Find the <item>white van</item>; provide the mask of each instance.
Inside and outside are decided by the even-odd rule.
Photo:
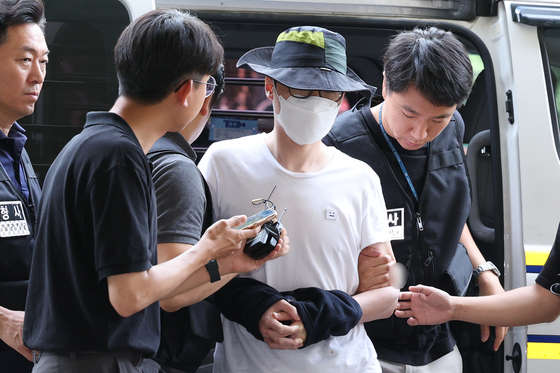
[[[560,133],[557,98],[560,69],[560,1],[436,0],[157,0],[52,0],[46,3],[47,39],[51,53],[47,80],[35,114],[21,121],[30,133],[29,154],[41,179],[58,152],[70,137],[81,129],[87,111],[109,109],[117,95],[117,86],[112,59],[112,49],[120,32],[130,20],[147,11],[159,7],[188,10],[211,24],[223,42],[226,55],[226,92],[215,108],[209,126],[195,145],[201,154],[212,141],[270,130],[272,125],[272,114],[263,93],[263,77],[235,67],[235,62],[244,52],[255,47],[273,45],[278,34],[289,27],[306,24],[327,27],[346,37],[350,66],[369,84],[380,87],[382,79],[382,55],[389,38],[397,32],[419,26],[435,26],[453,31],[465,45],[471,55],[476,76],[471,96],[461,110],[467,128],[465,138],[474,202],[468,223],[484,256],[498,265],[505,289],[510,289],[531,284],[545,262],[560,221],[560,199],[554,191],[554,185],[560,185]],[[476,326],[457,323],[457,338],[464,354],[465,372],[529,372],[560,371],[560,322],[550,324],[512,328],[498,353],[492,353],[491,343],[480,344]],[[346,106],[350,108],[356,98],[349,97]]]

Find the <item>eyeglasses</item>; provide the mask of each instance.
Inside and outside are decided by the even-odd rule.
[[[207,82],[203,82],[198,80],[192,79],[187,79],[180,84],[175,90],[175,93],[179,91],[179,90],[187,81],[191,80],[196,83],[205,84],[206,86],[205,98],[211,96],[213,93],[217,84],[215,79],[213,76],[209,76],[209,77]]]
[[[320,97],[329,99],[336,102],[340,101],[344,93],[344,92],[325,91],[317,90]],[[289,92],[291,96],[296,98],[303,99],[310,97],[314,91],[312,90],[304,90],[296,89],[288,87]]]

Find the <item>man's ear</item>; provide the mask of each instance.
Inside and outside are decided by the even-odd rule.
[[[265,78],[265,94],[268,99],[273,100],[274,94],[273,90],[274,84],[274,80],[271,78],[267,76]]]
[[[205,98],[203,104],[199,113],[202,117],[207,116],[207,115],[211,109],[210,108],[210,102],[212,98],[212,94],[211,96]]]
[[[193,90],[193,81],[191,80],[187,80],[175,94],[180,103],[186,107],[188,106],[188,97]]]

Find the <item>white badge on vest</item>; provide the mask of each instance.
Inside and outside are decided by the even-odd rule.
[[[0,201],[0,238],[22,236],[26,236],[30,234],[23,207],[21,201]]]
[[[391,240],[404,240],[404,224],[403,220],[404,214],[404,208],[398,208],[394,209],[387,210],[387,217],[389,229],[390,236]]]

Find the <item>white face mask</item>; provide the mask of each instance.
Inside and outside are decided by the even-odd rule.
[[[304,99],[300,99],[290,96],[287,100],[278,94],[274,86],[274,92],[280,103],[280,110],[277,116],[277,122],[281,125],[288,136],[296,143],[300,145],[312,144],[322,139],[330,130],[338,114],[339,104],[329,99],[313,96]]]

